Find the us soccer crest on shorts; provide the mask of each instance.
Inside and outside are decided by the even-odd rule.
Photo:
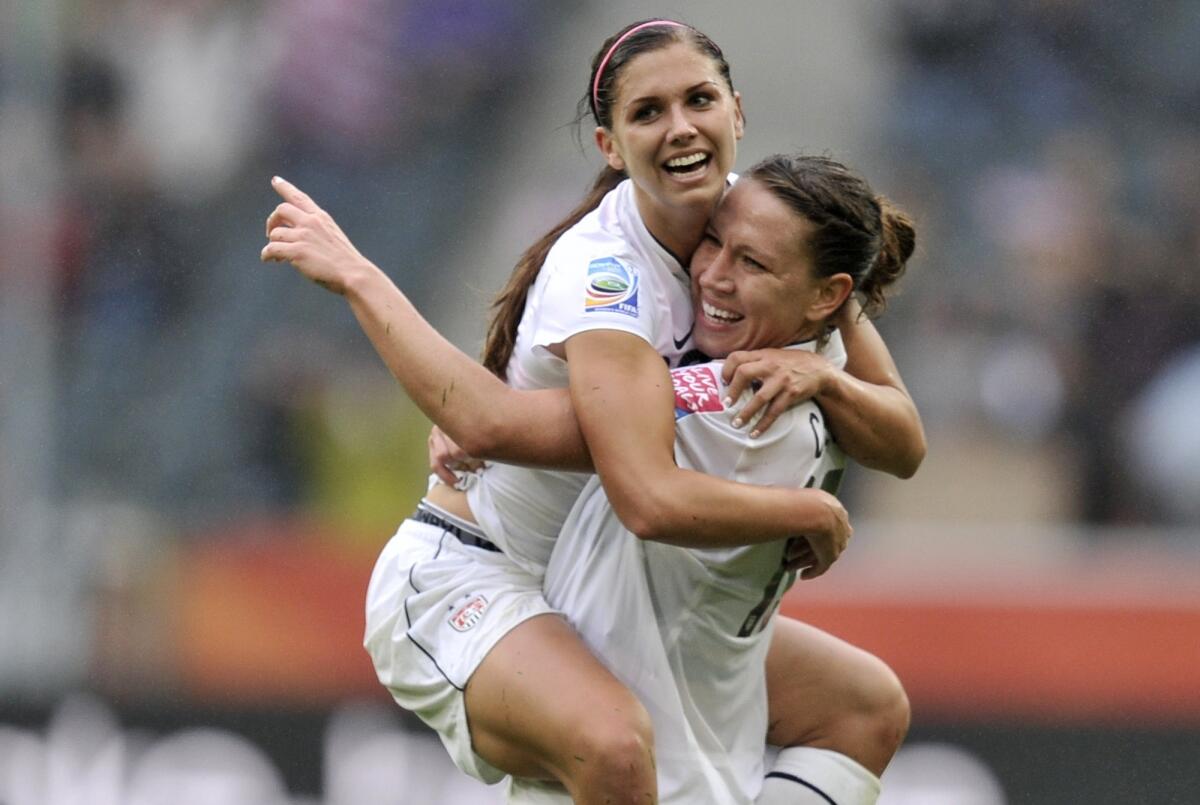
[[[475,626],[482,618],[488,606],[488,601],[483,595],[477,594],[469,599],[466,603],[456,609],[447,621],[456,631],[464,632]]]
[[[593,260],[589,263],[588,270],[585,305],[585,312],[613,311],[634,317],[638,317],[638,274],[635,268],[625,265],[612,256]]]

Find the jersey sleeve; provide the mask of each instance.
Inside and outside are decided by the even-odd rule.
[[[599,244],[589,249],[565,248],[552,250],[543,268],[545,280],[532,337],[534,349],[544,349],[564,342],[573,335],[590,330],[616,330],[631,333],[654,345],[657,325],[654,308],[653,277],[628,250],[615,243]]]

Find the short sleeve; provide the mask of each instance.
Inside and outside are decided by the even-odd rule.
[[[545,283],[542,290],[531,340],[532,347],[544,349],[564,342],[573,335],[590,330],[615,330],[632,333],[654,346],[656,330],[652,276],[626,252],[584,252],[564,249],[551,253],[543,267]]]

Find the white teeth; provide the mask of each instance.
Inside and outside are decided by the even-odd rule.
[[[716,308],[706,302],[702,301],[702,311],[709,317],[727,321],[736,321],[744,317],[738,314]]]
[[[707,155],[703,153],[698,153],[687,156],[679,157],[670,160],[665,164],[669,167],[674,168],[686,167],[707,160]]]

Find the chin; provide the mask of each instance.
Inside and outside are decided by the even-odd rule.
[[[698,338],[694,336],[694,346],[698,350],[711,358],[718,359],[722,359],[728,356],[731,352],[736,351],[737,347],[731,346],[728,341],[717,339],[712,339]]]

